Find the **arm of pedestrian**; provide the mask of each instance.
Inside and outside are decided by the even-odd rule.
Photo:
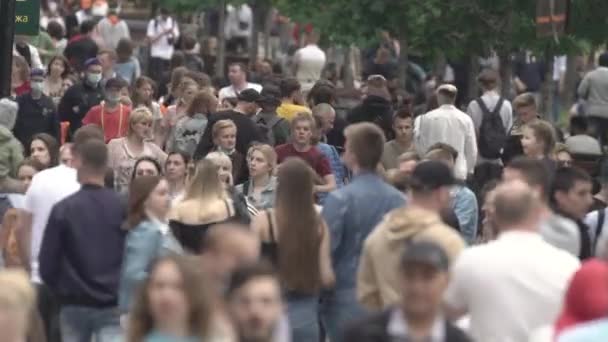
[[[31,272],[31,241],[32,221],[33,217],[32,214],[24,210],[20,210],[19,213],[20,220],[19,221],[19,227],[16,236],[20,254],[20,258],[26,271],[29,273]]]
[[[373,261],[370,255],[369,247],[368,243],[364,243],[363,251],[361,257],[359,267],[357,274],[357,299],[359,303],[369,310],[375,311],[383,309],[380,296],[380,291],[377,285],[377,281],[374,270]]]
[[[336,189],[336,182],[335,177],[333,174],[329,174],[323,177],[324,183],[325,184],[315,185],[314,188],[315,193],[330,192]]]
[[[330,193],[326,199],[322,211],[322,215],[329,229],[331,237],[331,244],[332,260],[335,260],[337,251],[341,244],[344,227],[344,215],[347,209],[345,201],[334,193]]]
[[[40,249],[39,260],[40,275],[45,284],[47,284],[51,289],[56,290],[56,277],[61,266],[62,254],[63,247],[61,241],[63,228],[66,223],[61,216],[56,205],[51,212],[45,229],[43,238]]]
[[[323,286],[323,288],[328,289],[332,288],[335,284],[335,274],[332,266],[331,251],[330,244],[331,244],[329,231],[325,222],[322,222],[321,227],[321,231],[322,237],[320,249],[320,265],[321,279]]]

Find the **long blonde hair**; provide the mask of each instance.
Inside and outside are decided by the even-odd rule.
[[[196,200],[202,203],[209,201],[225,199],[226,195],[224,188],[219,177],[219,166],[211,160],[207,159],[202,159],[196,163],[194,173],[187,185],[185,192],[184,200]]]

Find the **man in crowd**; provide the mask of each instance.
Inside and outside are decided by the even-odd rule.
[[[281,326],[284,309],[284,304],[282,298],[282,288],[279,280],[270,266],[263,263],[238,267],[232,275],[226,294],[228,310],[232,318],[233,324],[240,341],[247,342],[266,341],[289,342],[289,338],[281,333]]]
[[[102,75],[102,67],[100,62],[97,58],[93,58],[86,61],[85,65],[86,71],[84,79],[67,90],[61,100],[58,106],[58,110],[61,121],[68,121],[71,135],[82,125],[82,120],[90,109],[100,103],[104,97],[103,93],[103,89],[101,85]]]
[[[179,37],[180,33],[178,23],[170,15],[169,11],[165,8],[161,8],[159,15],[148,23],[147,32],[147,38],[150,43],[150,49],[149,74],[156,82],[160,82],[163,74],[169,69],[169,65],[175,49],[174,45]]]
[[[577,225],[581,243],[581,249],[579,255],[582,261],[592,256],[592,246],[589,228],[583,221],[593,201],[592,194],[592,181],[588,174],[581,170],[570,167],[562,167],[557,170],[554,177],[552,189],[552,200],[557,214],[573,221]]]
[[[334,123],[336,119],[336,113],[334,108],[330,104],[324,103],[316,104],[312,109],[313,116],[321,118],[321,130],[320,134],[321,138],[321,142],[327,143],[327,135],[334,127]]]
[[[473,172],[476,162],[478,149],[476,141],[474,125],[471,117],[457,109],[454,105],[457,94],[457,90],[455,86],[448,84],[444,84],[439,87],[436,92],[438,102],[440,107],[416,118],[414,125],[415,145],[419,155],[424,155],[433,144],[440,142],[445,143],[453,147],[458,152],[458,156],[455,167],[455,175],[458,180],[466,180],[468,175]]]
[[[261,109],[259,113],[254,117],[254,121],[258,126],[263,128],[266,132],[266,142],[272,146],[277,146],[287,143],[290,136],[290,123],[286,120],[278,116],[277,109],[281,104],[279,88],[273,85],[266,85],[262,91],[258,103]]]
[[[326,63],[326,53],[318,47],[319,35],[315,30],[306,35],[306,45],[295,52],[294,58],[294,62],[293,66],[294,70],[294,74],[297,80],[302,86],[302,90],[306,92],[310,91],[316,82],[321,79],[321,75]]]
[[[228,72],[228,76],[230,83],[230,85],[223,88],[219,91],[218,97],[221,104],[224,99],[231,98],[237,98],[239,94],[243,91],[247,89],[251,89],[255,90],[259,93],[262,89],[261,85],[255,83],[251,83],[247,81],[247,69],[245,65],[241,63],[234,63],[229,66]]]
[[[80,26],[80,34],[72,38],[67,45],[64,51],[64,54],[74,69],[79,72],[83,71],[87,69],[86,61],[96,57],[99,49],[97,44],[92,37],[94,32],[95,24],[92,20],[85,20]]]
[[[32,90],[30,92],[20,96],[16,100],[19,106],[19,110],[13,131],[16,138],[25,146],[29,147],[33,135],[40,133],[47,133],[59,140],[60,132],[60,126],[59,121],[53,100],[48,96],[43,93],[44,83],[44,70],[40,69],[33,69],[31,73],[31,77],[30,81]]]
[[[438,244],[423,238],[419,241],[408,241],[397,245],[401,251],[391,272],[395,273],[396,299],[395,306],[361,321],[355,322],[345,333],[344,341],[374,342],[405,341],[429,341],[466,342],[470,340],[464,332],[445,319],[442,310],[442,304],[443,296],[449,282],[449,273],[450,259],[443,248]]]
[[[81,122],[85,125],[91,124],[99,126],[104,132],[105,140],[106,143],[113,139],[125,136],[129,128],[129,117],[131,110],[129,106],[124,105],[120,102],[121,98],[120,91],[129,85],[122,78],[111,78],[104,84],[104,101],[100,104],[93,107],[89,110]]]
[[[380,75],[371,75],[367,80],[364,92],[364,98],[360,104],[351,109],[347,116],[347,121],[350,123],[369,122],[374,123],[382,129],[386,138],[390,140],[392,137],[392,123],[393,109],[390,101],[391,99],[386,78]]]
[[[457,183],[451,188],[450,195],[450,204],[447,209],[452,211],[457,218],[459,230],[462,236],[468,244],[473,244],[477,237],[479,215],[477,198],[472,190],[461,183]],[[458,152],[451,146],[443,143],[438,143],[430,147],[428,153],[424,156],[426,160],[433,160],[442,162],[449,168],[452,173],[454,172],[454,166],[458,156]]]
[[[376,125],[369,123],[361,123],[349,126],[346,130],[346,148],[343,158],[347,167],[351,170],[354,176],[350,184],[329,194],[325,202],[322,213],[331,233],[333,267],[336,275],[336,287],[331,291],[323,295],[321,307],[321,319],[324,323],[330,339],[337,342],[341,341],[340,335],[346,323],[361,316],[363,312],[356,299],[356,274],[365,239],[388,212],[404,205],[405,198],[399,191],[384,182],[376,172],[382,154],[385,141],[383,133]]]
[[[105,86],[105,84],[109,79],[117,77],[115,70],[115,65],[117,57],[115,50],[102,50],[98,53],[97,57],[99,60],[102,67],[102,86]]]
[[[532,331],[544,325],[553,323],[561,307],[565,291],[572,276],[579,266],[579,260],[572,255],[556,248],[545,242],[538,233],[538,227],[542,219],[542,204],[536,193],[524,182],[517,180],[503,183],[496,189],[494,201],[495,219],[499,233],[498,239],[486,244],[472,247],[463,251],[451,269],[451,279],[445,298],[451,317],[455,319],[467,313],[470,315],[470,333],[475,341],[526,341]]]
[[[317,176],[323,180],[323,184],[317,184],[314,189],[315,193],[331,191],[336,188],[336,181],[335,177],[332,173],[329,160],[317,147],[312,144],[313,135],[313,131],[316,127],[313,117],[309,114],[305,113],[300,113],[291,121],[292,142],[282,145],[276,147],[277,161],[279,164],[291,157],[297,157],[302,159],[308,163],[312,169],[316,172]]]
[[[281,105],[277,109],[277,114],[284,119],[291,121],[298,113],[312,113],[308,107],[298,104],[303,102],[301,90],[301,86],[298,80],[294,78],[287,78],[280,81]]]
[[[400,280],[395,271],[398,267],[401,253],[404,247],[408,250],[407,242],[422,240],[434,241],[448,253],[451,260],[455,259],[465,246],[464,241],[456,231],[442,222],[440,212],[449,206],[451,189],[455,181],[451,170],[443,163],[436,161],[426,161],[417,165],[409,182],[411,198],[406,208],[401,208],[391,211],[380,225],[374,229],[365,242],[359,268],[357,283],[357,293],[359,301],[370,310],[379,310],[384,309],[396,303],[399,299]]]
[[[496,71],[490,69],[486,69],[479,74],[478,81],[483,92],[482,96],[470,102],[467,109],[467,114],[472,118],[477,136],[477,139],[480,144],[479,149],[479,161],[486,159],[493,160],[498,160],[498,157],[494,155],[485,155],[485,149],[479,141],[481,134],[486,134],[489,132],[480,132],[481,125],[484,120],[492,120],[490,116],[498,115],[502,123],[505,137],[509,134],[513,125],[513,110],[510,102],[502,97],[498,92],[498,75]],[[489,136],[486,138],[490,139],[493,138]],[[498,142],[493,142],[493,144],[498,144]],[[503,141],[502,150],[505,141]],[[485,141],[485,137],[481,140]]]
[[[40,314],[45,323],[45,331],[49,341],[60,341],[58,324],[59,307],[56,300],[47,287],[43,284],[39,268],[39,255],[42,242],[46,229],[49,216],[54,205],[79,190],[80,186],[77,179],[77,172],[74,168],[61,164],[55,167],[44,170],[35,175],[26,194],[24,210],[22,216],[22,241],[20,245],[26,246],[32,259],[23,261],[31,272],[32,280],[38,287],[39,308]],[[82,145],[86,141],[96,139],[103,142],[103,133],[97,126],[85,126],[76,131],[74,138],[74,146]]]
[[[76,143],[73,148],[74,160],[81,189],[56,204],[51,211],[40,250],[40,274],[46,285],[56,294],[61,305],[61,331],[65,341],[88,341],[94,337],[99,342],[114,341],[121,336],[120,317],[117,308],[117,296],[126,231],[121,227],[126,217],[126,211],[118,194],[111,189],[105,188],[104,184],[108,163],[108,150],[102,140],[90,139],[82,143]]]
[[[514,159],[505,167],[502,180],[507,181],[519,180],[528,184],[541,200],[544,219],[540,226],[540,234],[546,241],[555,247],[566,251],[575,256],[579,256],[581,249],[581,237],[579,231],[574,223],[570,220],[555,214],[549,206],[549,199],[551,196],[551,180],[547,176],[549,172],[546,166],[542,161],[523,157],[519,157]]]
[[[118,44],[121,39],[131,39],[130,31],[127,22],[120,18],[116,9],[110,9],[107,16],[99,21],[97,25],[97,32],[101,39],[104,48],[112,50],[115,50]]]
[[[585,113],[589,118],[593,133],[600,141],[604,145],[608,143],[606,135],[608,131],[608,52],[603,52],[598,59],[598,67],[594,70],[585,75],[578,88],[578,96],[582,99],[586,100],[585,107]]]
[[[408,108],[403,110],[397,110],[392,119],[393,123],[392,125],[395,139],[389,141],[385,144],[384,151],[382,158],[382,164],[385,170],[388,171],[396,169],[398,165],[398,158],[404,153],[410,150],[413,150],[413,118]]]
[[[255,89],[246,89],[239,93],[237,105],[234,109],[216,113],[210,116],[204,133],[200,141],[194,156],[195,159],[201,159],[213,149],[212,132],[212,128],[215,123],[220,120],[232,120],[237,127],[236,144],[236,150],[243,155],[246,156],[249,147],[253,141],[263,142],[266,137],[262,137],[258,128],[252,118],[256,114],[258,107],[258,103],[260,99],[260,95]]]

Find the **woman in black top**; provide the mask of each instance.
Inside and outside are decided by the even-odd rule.
[[[275,208],[260,213],[252,222],[252,229],[258,233],[262,242],[262,254],[273,262],[276,266],[287,296],[289,322],[299,322],[292,327],[293,342],[319,341],[317,309],[319,290],[332,286],[335,280],[331,264],[329,232],[314,203],[313,189],[315,174],[305,161],[298,158],[289,158],[279,168]]]

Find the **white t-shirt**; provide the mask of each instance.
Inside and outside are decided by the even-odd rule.
[[[322,72],[326,62],[326,53],[316,45],[306,45],[306,46],[296,51],[294,58],[294,62],[297,66],[296,75],[297,80],[302,84],[302,90],[306,91],[310,90],[321,77]]]
[[[173,43],[175,43],[179,36],[179,30],[178,25],[173,18],[169,17],[165,20],[160,17],[150,20],[147,30],[147,36],[150,40],[167,30],[172,29],[173,42],[170,44],[169,39],[170,35],[164,35],[155,42],[151,44],[151,57],[160,58],[167,61],[172,58],[174,51]]]
[[[80,185],[77,180],[77,171],[64,165],[60,165],[56,167],[42,171],[35,175],[29,188],[25,196],[25,203],[24,210],[32,214],[32,231],[31,254],[32,281],[41,283],[39,272],[39,268],[38,257],[44,233],[50,213],[54,205],[80,189]]]
[[[559,313],[569,281],[580,265],[579,260],[567,252],[558,249],[545,242],[538,233],[519,231],[510,231],[501,234],[496,241],[464,250],[457,259],[451,270],[452,278],[445,296],[446,303],[453,309],[467,311],[470,316],[470,334],[475,341],[492,342],[515,342],[526,341],[532,331],[544,325],[553,323]]]
[[[233,85],[227,86],[221,89],[218,94],[219,100],[220,102],[227,98],[236,98],[239,93],[243,90],[248,89],[253,89],[259,92],[261,92],[263,88],[260,84],[254,83],[247,83],[246,87],[239,91],[236,90]]]

